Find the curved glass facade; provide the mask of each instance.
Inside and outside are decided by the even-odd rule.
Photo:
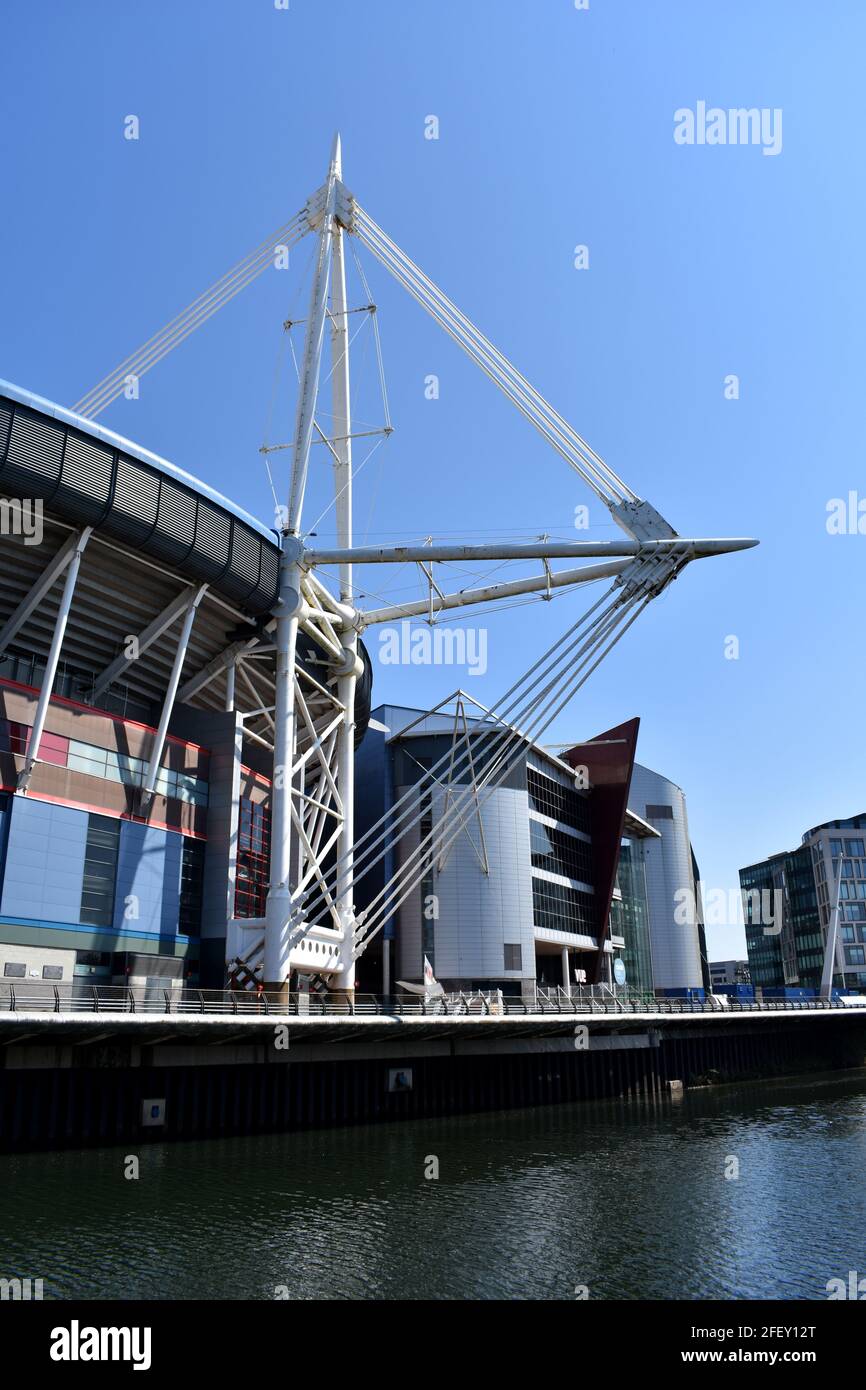
[[[625,942],[622,957],[626,972],[626,983],[630,991],[653,991],[652,957],[647,906],[644,862],[639,841],[624,837],[621,842],[615,894],[611,909],[612,935],[624,938]]]

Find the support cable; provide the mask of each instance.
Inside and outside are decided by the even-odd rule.
[[[475,360],[492,380],[506,392],[526,417],[547,437],[557,450],[584,479],[597,495],[608,504],[637,499],[636,495],[509,361],[405,254],[356,203],[356,231],[360,239],[381,262]]]
[[[128,376],[140,376],[154,365],[271,264],[276,245],[293,246],[308,230],[305,213],[298,213],[232,268],[111,372],[79,401],[74,408],[77,413],[93,418],[124,390]]]
[[[582,617],[560,638],[537,661],[501,698],[489,713],[489,717],[498,719],[496,734],[506,728],[506,736],[510,736],[513,726],[522,715],[517,706],[544,679],[561,664],[574,658],[572,648],[564,645],[569,638],[575,638],[587,624],[593,613],[610,599],[601,616],[611,613],[621,601],[616,592],[618,586],[612,585]],[[408,791],[355,842],[355,868],[364,864],[364,873],[384,855],[385,849],[374,860],[369,860],[370,853],[385,841],[402,836],[408,827],[402,824],[407,816],[415,812],[415,794],[419,788],[430,788],[445,770],[451,754],[446,752],[431,767],[425,778]],[[372,839],[363,855],[358,856],[358,849]],[[336,873],[339,866],[335,865],[329,872]]]
[[[522,721],[537,708],[539,703],[563,678],[557,668],[565,663],[574,677],[574,655],[589,654],[608,631],[612,616],[617,622],[625,602],[620,594],[610,602],[591,627],[590,633],[601,624],[601,631],[588,638],[575,654],[573,646],[564,647],[564,639],[560,639],[506,694],[499,703],[504,706],[497,718],[504,719],[545,677],[549,682],[516,717]],[[428,776],[407,792],[386,816],[382,817],[356,844],[356,870],[361,868],[360,878],[387,853],[387,847],[373,858],[373,852],[383,841],[401,838],[410,827],[405,820],[414,813],[414,821],[420,818],[417,812],[417,793],[425,787],[433,786],[437,773],[443,772],[451,754],[447,753],[430,769]],[[498,754],[509,740],[513,739],[521,746],[528,735],[507,727],[504,733],[498,728],[482,731],[482,736],[498,738],[499,746],[484,751],[489,755]],[[592,615],[620,586],[614,584],[565,636],[573,636],[586,625]],[[372,837],[377,830],[381,832],[361,857],[357,856],[357,848]],[[651,583],[657,588],[659,581],[648,578],[640,581],[638,594]],[[530,684],[526,682],[540,667],[540,672]],[[519,692],[518,698],[505,703],[514,692]],[[651,562],[651,567],[655,572],[657,564]],[[465,757],[458,764],[462,769]]]
[[[377,920],[395,910],[394,893],[405,889],[403,897],[417,886],[430,864],[443,853],[462,826],[463,803],[469,804],[477,791],[488,788],[488,793],[504,780],[521,756],[527,740],[533,741],[535,729],[524,734],[508,734],[502,738],[492,757],[484,744],[483,733],[476,748],[477,760],[486,764],[482,777],[458,797],[449,811],[401,865],[397,873],[365,909],[362,930],[365,939]],[[624,624],[630,609],[639,602],[634,596],[616,613],[605,621],[585,647],[583,658],[573,672],[564,699],[567,703],[619,638],[615,631]],[[538,710],[548,714],[563,686],[558,677],[542,691],[534,703],[533,716]],[[454,818],[459,820],[452,838],[445,840]],[[538,721],[538,732],[543,732],[550,718]],[[600,648],[602,653],[589,664]]]
[[[365,913],[360,933],[356,938],[356,953],[361,954],[386,921],[416,889],[431,865],[446,852],[463,828],[464,820],[461,808],[456,806],[444,815],[436,831],[431,833],[421,850],[428,848],[428,853],[423,856],[415,873],[408,883],[399,884],[399,874],[388,884],[389,898],[383,900],[371,917],[369,910]],[[621,612],[619,622],[620,630],[612,634],[611,639],[565,697],[559,706],[540,726],[538,732],[543,733],[557,713],[572,697],[621,638],[654,596],[650,594],[632,604],[634,611],[629,614],[627,608]],[[488,798],[507,776],[523,751],[518,748],[508,762],[500,766],[496,774],[488,772],[464,796],[464,800],[471,796],[477,799],[478,814]],[[452,824],[459,815],[458,825]]]

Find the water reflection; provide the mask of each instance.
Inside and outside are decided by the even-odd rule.
[[[141,1147],[139,1181],[124,1179],[125,1148],[0,1157],[0,1276],[43,1277],[46,1297],[132,1298],[270,1298],[283,1285],[291,1298],[573,1298],[576,1286],[586,1285],[592,1298],[825,1298],[827,1280],[866,1269],[866,1072],[689,1093],[682,1102],[577,1105],[357,1129]],[[440,1162],[438,1182],[423,1176],[433,1156]],[[739,1179],[725,1180],[733,1158],[739,1162]]]

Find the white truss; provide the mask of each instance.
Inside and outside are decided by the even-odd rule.
[[[537,740],[648,603],[697,558],[750,547],[752,539],[682,539],[650,503],[638,496],[355,201],[342,179],[340,137],[336,137],[325,182],[297,214],[85,397],[80,409],[94,415],[123,390],[126,379],[150,368],[270,264],[272,252],[310,232],[317,240],[299,383],[278,600],[266,632],[231,647],[178,692],[182,700],[225,673],[229,705],[236,673],[255,703],[245,717],[244,733],[273,752],[270,879],[265,920],[233,925],[233,964],[248,978],[285,990],[293,970],[327,976],[332,988],[352,992],[356,959],[430,868],[441,869],[456,836],[477,822],[479,860],[486,865],[481,809],[484,799],[509,771],[528,738]],[[355,236],[505,394],[606,506],[625,539],[605,542],[354,547],[352,532],[352,428],[350,415],[348,315],[344,256],[347,236]],[[432,623],[440,612],[610,578],[610,588],[469,732],[463,700],[456,701],[453,745],[414,791],[358,839],[354,830],[355,690],[363,668],[357,652],[364,626],[421,615]],[[428,599],[363,611],[354,599],[353,564],[410,562],[424,566]],[[312,442],[324,442],[332,458],[338,545],[330,550],[309,548],[302,541],[302,516]],[[439,783],[443,814],[360,915],[355,912],[355,885],[418,820],[420,793]],[[440,586],[432,567],[442,561],[538,559],[541,575],[447,594]],[[330,338],[331,430],[326,434],[317,421],[325,338]],[[276,650],[276,673],[272,685],[253,668],[263,650]],[[321,565],[338,565],[340,597],[335,599],[315,571]],[[599,563],[553,572],[550,560],[590,557]],[[391,432],[383,384],[387,435]]]

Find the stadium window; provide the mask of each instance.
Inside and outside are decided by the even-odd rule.
[[[205,849],[204,843],[185,835],[183,839],[178,930],[181,935],[200,936],[203,892],[204,861]]]
[[[258,918],[264,915],[269,875],[269,838],[270,816],[266,805],[241,796],[239,811],[239,819],[234,912],[235,918]]]
[[[83,924],[98,926],[112,926],[114,917],[114,899],[121,821],[90,813],[88,817],[88,825],[79,920]]]

